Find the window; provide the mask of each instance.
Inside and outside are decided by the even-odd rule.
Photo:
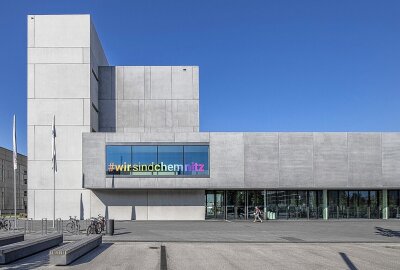
[[[185,175],[209,175],[209,146],[184,146],[184,157],[185,171]],[[200,168],[196,168],[198,169],[189,166],[196,166]],[[186,169],[187,167],[188,165],[191,169]]]
[[[177,164],[179,165],[175,167],[173,171],[164,171],[157,173],[160,175],[183,175],[186,170],[185,166],[183,162],[183,146],[158,146],[158,160],[161,165],[163,165],[163,163],[168,164]]]
[[[107,146],[106,152],[107,158],[107,172],[112,170],[113,169],[114,174],[126,175],[130,175],[128,174],[130,173],[123,169],[127,166],[126,165],[131,163],[131,146]]]
[[[183,176],[187,177],[196,176],[209,176],[209,145],[118,145],[108,145],[106,148],[106,176],[118,175],[135,176],[155,176],[159,177],[166,176]]]
[[[27,194],[27,191],[24,191],[24,195],[26,198]]]
[[[132,146],[132,164],[134,164],[138,166],[139,167],[134,168],[133,172],[129,173],[132,175],[154,175],[153,171],[149,170],[150,165],[154,166],[154,164],[157,164],[157,146]]]

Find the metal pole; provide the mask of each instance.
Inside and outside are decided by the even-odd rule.
[[[14,230],[15,232],[16,222],[16,188],[17,170],[17,166],[18,168],[17,161],[17,147],[16,128],[16,117],[14,114],[13,121],[13,158],[14,176]]]
[[[53,228],[55,228],[55,170],[53,167]]]
[[[15,168],[14,173],[14,232],[16,228],[17,213],[16,208],[16,203],[17,205],[16,200],[17,202],[16,197],[16,177],[17,171]]]

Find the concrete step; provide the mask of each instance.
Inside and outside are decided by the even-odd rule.
[[[47,249],[51,248],[60,244],[63,242],[63,234],[54,234],[52,235],[42,236],[37,238],[11,244],[0,247],[0,264],[6,264],[31,255]]]
[[[18,242],[24,241],[24,234],[22,233],[18,233],[20,234],[4,234],[0,235],[0,246],[3,246],[11,244]]]
[[[50,263],[54,265],[67,265],[92,250],[99,246],[102,242],[102,235],[90,235],[80,240],[73,242],[67,244],[54,249],[50,251],[49,255],[50,259]]]

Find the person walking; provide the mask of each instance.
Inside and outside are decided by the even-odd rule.
[[[254,221],[252,222],[256,222],[258,219],[261,223],[263,222],[260,216],[261,216],[261,211],[258,207],[257,205],[255,208],[254,217]]]

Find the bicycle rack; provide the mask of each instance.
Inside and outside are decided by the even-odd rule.
[[[47,218],[42,218],[41,227],[42,231],[42,235],[47,234]]]

